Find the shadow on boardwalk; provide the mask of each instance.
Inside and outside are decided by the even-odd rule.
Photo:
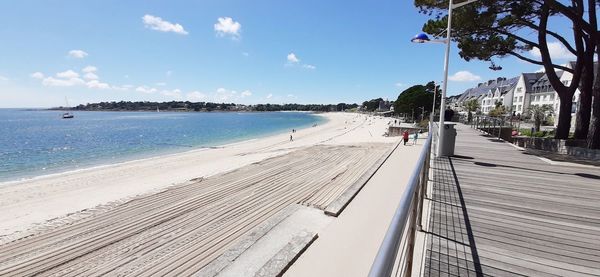
[[[430,216],[427,231],[426,259],[423,276],[600,276],[600,181],[600,169],[550,165],[531,155],[526,154],[505,143],[491,142],[477,132],[463,125],[457,125],[458,130],[456,156],[449,158],[439,158],[434,161]]]

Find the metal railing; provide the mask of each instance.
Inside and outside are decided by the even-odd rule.
[[[416,232],[422,230],[421,219],[423,204],[423,200],[427,191],[427,185],[429,172],[432,143],[432,139],[434,131],[433,125],[430,122],[429,133],[418,159],[417,164],[410,177],[407,187],[402,196],[398,207],[396,211],[370,270],[369,276],[374,277],[387,277],[393,274],[410,277],[411,273]]]

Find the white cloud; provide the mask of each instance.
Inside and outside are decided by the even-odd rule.
[[[288,63],[292,64],[300,62],[300,58],[299,60],[296,55],[294,53],[290,53],[287,55],[287,59]]]
[[[223,102],[230,101],[237,98],[237,92],[233,90],[228,90],[224,88],[218,88],[213,98],[214,98],[215,101]]]
[[[165,73],[167,77],[168,77],[172,76],[173,72],[174,71],[169,70],[167,71],[165,72],[167,73]]]
[[[30,77],[37,79],[42,79],[44,78],[44,74],[40,72],[35,72],[31,74]]]
[[[88,72],[90,73],[86,73],[83,77],[85,78],[83,79],[91,80],[95,80],[99,79],[99,76],[92,72]]]
[[[58,78],[50,77],[44,78],[43,74],[39,72],[32,74],[32,77],[39,79],[43,78],[42,83],[45,86],[55,86],[68,87],[86,84],[83,80],[79,78],[79,74],[71,70],[55,73]]]
[[[82,85],[85,83],[82,79],[78,78],[59,79],[51,77],[48,77],[43,79],[42,84],[45,86],[52,86],[69,87],[73,86]]]
[[[249,53],[247,52],[242,52],[242,54],[243,56],[248,57],[249,55]]]
[[[400,82],[399,82],[394,85],[397,87],[403,87],[406,85]]]
[[[112,87],[109,84],[101,82],[97,80],[91,80],[87,82],[86,85],[88,88],[101,89],[108,89]],[[92,73],[87,73],[90,74],[94,74]]]
[[[219,17],[218,22],[214,25],[214,29],[216,32],[218,36],[222,37],[228,35],[229,35],[234,39],[238,39],[240,36],[241,29],[241,25],[240,23],[235,21],[230,17]]]
[[[288,94],[287,97],[293,99],[297,99],[298,97],[296,95],[292,94]]]
[[[544,73],[545,72],[545,68],[544,67],[540,67],[539,69],[534,72],[539,73]]]
[[[161,91],[161,94],[165,96],[180,98],[182,96],[181,94],[181,90],[177,89],[173,89],[175,90],[165,90]]]
[[[157,90],[156,88],[152,88],[147,86],[138,86],[135,90],[135,91],[144,93],[148,93],[148,94],[152,93],[157,92]]]
[[[184,30],[183,26],[179,24],[174,24],[170,22],[166,21],[159,17],[147,14],[142,17],[143,21],[145,27],[154,30],[164,32],[173,32],[179,34],[186,35],[189,33]]]
[[[74,70],[67,70],[67,71],[56,73],[56,76],[60,78],[64,78],[68,79],[73,78],[78,78],[79,76],[79,74],[78,73],[73,71]]]
[[[132,88],[134,87],[131,85],[123,85],[121,86],[112,86],[111,89],[121,91],[128,91]]]
[[[268,94],[266,97],[266,99],[271,99],[273,96],[273,94]]]
[[[10,79],[4,76],[0,75],[0,81],[7,81]]]
[[[164,82],[158,82],[154,84],[157,86],[164,86],[168,85]]]
[[[242,91],[240,95],[242,98],[251,96],[252,94],[252,92],[248,90],[244,90],[246,91]]]
[[[477,81],[481,79],[481,77],[472,73],[468,71],[459,71],[455,73],[455,74],[448,77],[449,80],[459,82],[468,82]]]
[[[188,100],[193,101],[201,101],[205,99],[206,99],[207,96],[205,94],[198,91],[193,91],[191,92],[190,92],[186,95]]]
[[[83,74],[84,73],[92,73],[97,71],[97,68],[94,66],[87,66],[82,69]]]
[[[288,54],[286,58],[287,60],[285,66],[289,66],[292,67],[298,65],[299,67],[301,61],[295,53],[292,52]],[[316,69],[316,66],[309,64],[302,64],[301,67],[305,69],[312,70]]]
[[[82,50],[72,50],[68,52],[68,55],[73,58],[83,58],[89,55],[88,54],[88,53]]]
[[[43,73],[39,72],[32,73],[30,76],[36,79],[42,80],[42,85],[47,86],[69,87],[78,86],[84,86],[91,89],[111,89],[123,91],[131,89],[133,86],[129,85],[117,86],[113,86],[107,83],[100,81],[98,75],[95,74],[97,68],[93,66],[87,66],[81,70],[85,73],[81,79],[80,74],[72,70],[68,70],[56,73],[56,78],[51,76],[45,77]]]
[[[562,60],[571,59],[575,59],[576,57],[571,52],[566,49],[562,43],[558,42],[550,42],[549,41],[548,46],[549,53],[552,59],[564,59]],[[530,55],[537,58],[541,58],[541,54],[539,49],[537,48],[533,48],[533,49],[529,51]]]

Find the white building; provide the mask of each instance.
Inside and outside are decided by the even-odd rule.
[[[496,78],[498,79],[489,80],[483,83],[479,83],[477,87],[467,89],[458,99],[456,105],[461,106],[466,102],[473,99],[477,99],[481,107],[481,112],[487,113],[495,108],[497,101],[508,107],[507,94],[512,94],[514,86],[518,79],[519,78],[513,78],[509,79],[503,78]]]
[[[512,104],[512,111],[517,115],[521,115],[527,112],[530,102],[530,97],[532,90],[532,86],[536,83],[538,79],[545,75],[542,73],[522,73],[519,77],[514,90]]]

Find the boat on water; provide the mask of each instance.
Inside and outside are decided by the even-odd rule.
[[[74,118],[74,114],[70,112],[66,112],[62,114],[62,119],[70,119]],[[66,105],[65,109],[70,109],[68,101],[68,100],[65,96]]]

